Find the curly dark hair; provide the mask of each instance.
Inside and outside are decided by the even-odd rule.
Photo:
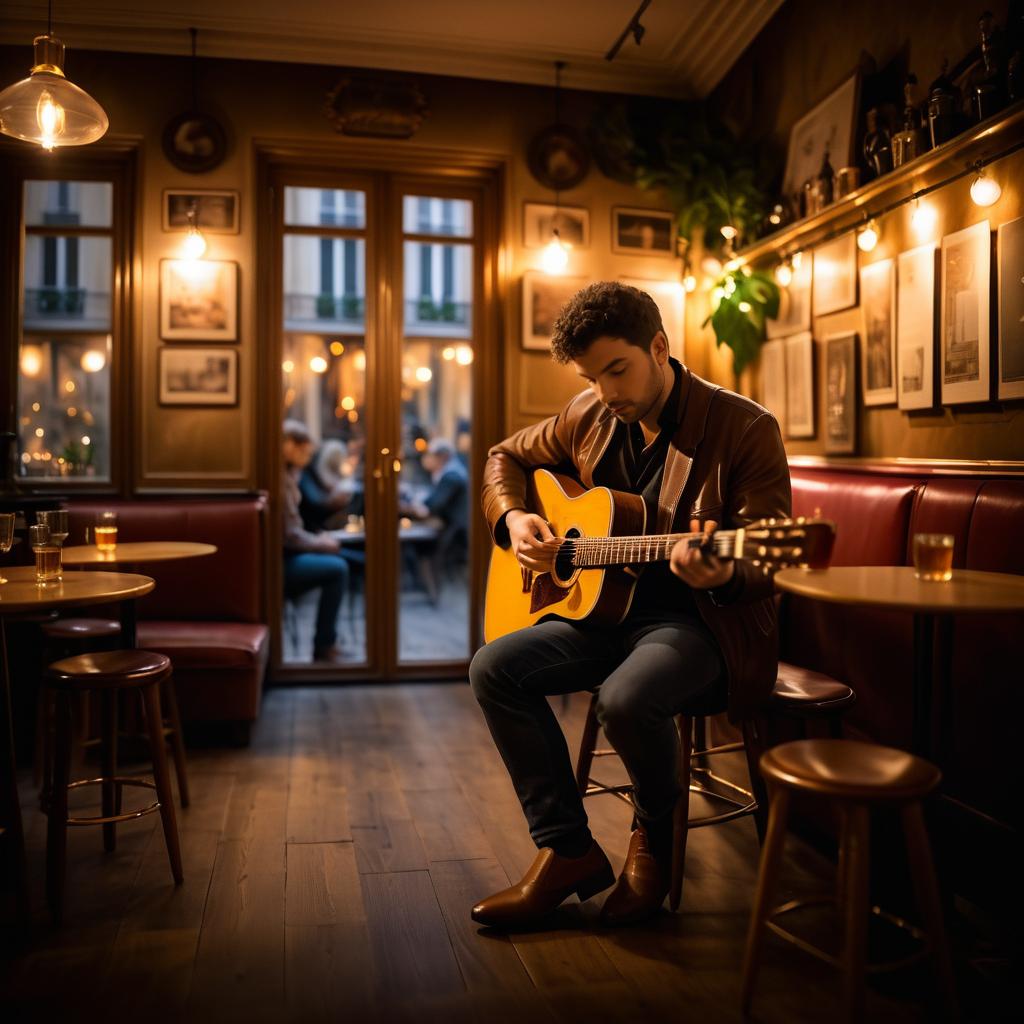
[[[551,349],[553,357],[558,363],[568,363],[584,353],[595,340],[602,337],[621,338],[633,345],[648,350],[655,335],[664,330],[659,309],[651,296],[637,288],[613,280],[589,285],[578,291],[563,308],[554,324]]]

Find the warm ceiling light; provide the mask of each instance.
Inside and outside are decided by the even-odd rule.
[[[937,220],[937,214],[933,205],[927,202],[922,203],[921,199],[915,199],[910,221],[911,227],[917,237],[927,237],[932,234]]]
[[[473,363],[474,355],[472,348],[467,345],[460,345],[456,347],[455,356],[456,362],[460,365],[467,366]]]
[[[85,145],[96,141],[106,133],[110,122],[102,107],[84,91],[66,79],[63,70],[65,45],[50,32],[48,26],[48,33],[34,38],[34,62],[28,78],[19,81],[0,92],[0,133],[39,145],[48,151],[61,146]]]
[[[315,355],[309,361],[309,367],[311,371],[318,374],[322,374],[326,372],[328,368],[327,360],[323,356]]]
[[[446,361],[451,361],[455,359],[456,355],[456,349],[452,346],[446,346],[442,351],[442,358]]]
[[[861,251],[866,252],[871,252],[877,245],[880,235],[880,231],[877,222],[872,218],[860,230],[857,235],[857,244]]]
[[[354,397],[350,396],[344,396],[341,400],[340,405],[343,410],[350,411],[354,409],[356,405]]]
[[[776,280],[779,285],[783,287],[788,287],[792,281],[793,273],[792,267],[789,260],[784,260],[775,267],[774,274]]]
[[[988,207],[997,202],[1001,195],[1001,186],[983,171],[979,170],[970,188],[971,197],[975,204],[982,207]]]
[[[84,352],[79,363],[85,372],[92,373],[101,371],[106,365],[106,354],[96,349],[91,349]]]
[[[21,372],[28,377],[37,377],[41,371],[43,362],[43,354],[41,348],[34,345],[24,345],[21,350],[20,365]]]
[[[552,230],[552,237],[542,252],[542,267],[546,273],[554,275],[563,273],[568,265],[569,253],[569,246],[561,238],[557,228]]]
[[[422,383],[427,383],[432,379],[433,375],[432,370],[428,367],[424,366],[416,367],[415,374],[416,380]]]

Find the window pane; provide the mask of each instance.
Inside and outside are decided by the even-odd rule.
[[[363,334],[365,316],[365,241],[361,239],[335,238],[304,235],[285,235],[284,240],[284,327],[286,331],[318,331],[348,334]]]
[[[366,227],[366,210],[365,193],[361,191],[296,187],[285,187],[284,221],[286,225],[305,226],[332,226],[361,229]]]
[[[472,322],[472,246],[466,244],[425,243],[406,241],[404,245],[404,287],[405,291],[404,330],[406,336],[469,338]]]
[[[113,184],[109,182],[81,182],[49,180],[24,182],[25,224],[29,226],[66,226],[111,227],[112,221]]]
[[[24,330],[74,330],[109,331],[111,322],[112,242],[108,237],[83,237],[60,235],[27,235],[25,242],[25,263]]]
[[[20,466],[22,476],[86,478],[100,480],[110,480],[110,375],[111,335],[82,335],[66,336],[25,333],[20,349],[19,414]]]
[[[472,201],[464,200],[406,195],[403,201],[403,229],[405,233],[443,235],[455,237],[469,237],[473,234],[472,211]]]

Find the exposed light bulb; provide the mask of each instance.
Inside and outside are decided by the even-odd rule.
[[[309,367],[311,371],[318,374],[322,374],[326,372],[328,368],[327,360],[323,356],[315,355],[309,361]]]
[[[738,229],[732,225],[725,225],[720,228],[720,232],[727,241],[732,241],[738,236]]]
[[[871,252],[876,246],[880,236],[880,232],[876,221],[872,217],[857,234],[857,244],[859,249],[864,252]]]
[[[999,200],[1002,191],[1000,185],[983,171],[979,171],[970,188],[971,197],[975,204],[982,207],[989,207]]]
[[[446,361],[451,361],[455,359],[456,353],[454,346],[447,346],[442,351],[442,358]]]
[[[41,147],[48,151],[52,151],[57,144],[58,137],[64,133],[66,121],[65,109],[51,95],[47,89],[41,93],[36,109],[36,119],[40,136],[39,140]]]
[[[802,263],[802,251],[796,251],[790,258],[790,262],[794,270],[800,270]]]
[[[38,346],[32,345],[26,345],[22,347],[20,362],[20,367],[21,371],[25,376],[34,378],[40,374],[43,362],[43,355],[42,351]]]
[[[697,286],[697,278],[691,273],[684,276],[682,283],[685,291],[689,293],[694,291]]]
[[[467,345],[459,345],[456,349],[455,357],[458,364],[465,366],[472,364],[474,357],[474,353],[471,347]]]
[[[85,372],[92,373],[101,371],[106,365],[106,354],[96,349],[89,349],[81,356],[80,365]]]
[[[554,275],[563,273],[568,265],[569,253],[569,247],[560,237],[558,229],[553,229],[551,239],[544,249],[542,256],[542,265],[545,272]]]
[[[920,199],[916,198],[910,220],[911,228],[918,237],[927,237],[932,234],[937,220],[937,214],[935,209],[931,204],[926,202],[922,203]]]
[[[287,374],[289,374],[293,372],[295,368],[295,364],[293,360],[287,359],[282,362],[282,371]]]
[[[184,259],[195,261],[201,259],[207,248],[207,242],[196,223],[196,215],[194,207],[189,210],[187,215],[188,225],[186,236],[182,244],[182,255]]]
[[[432,379],[433,375],[432,370],[428,367],[424,366],[416,367],[415,374],[416,380],[422,383],[427,383]]]
[[[788,287],[792,281],[793,273],[792,268],[788,260],[784,260],[775,267],[774,274],[776,280],[779,285],[783,287]]]

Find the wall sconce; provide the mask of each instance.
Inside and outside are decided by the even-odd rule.
[[[857,244],[859,249],[864,252],[870,252],[875,248],[880,237],[880,230],[878,225],[874,218],[870,218],[857,234]]]
[[[199,229],[196,222],[196,207],[193,202],[187,213],[188,228],[182,247],[183,258],[190,260],[199,260],[205,254],[207,247],[207,241]]]

